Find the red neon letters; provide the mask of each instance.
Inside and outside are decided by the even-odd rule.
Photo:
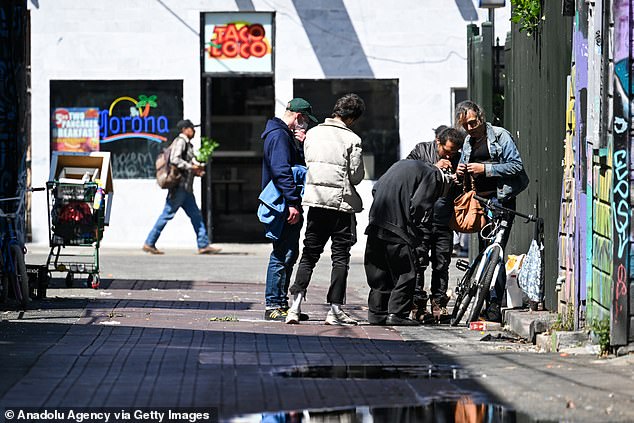
[[[239,30],[234,22],[223,26],[216,26],[214,29],[214,34],[209,51],[210,58],[233,58],[240,57],[246,59],[252,56],[260,58],[266,55],[268,51],[268,46],[264,40],[265,34],[264,27],[260,24],[243,25]]]

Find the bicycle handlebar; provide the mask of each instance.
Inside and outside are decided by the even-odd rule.
[[[23,195],[20,196],[0,198],[0,203],[5,202],[15,201],[19,201],[17,209],[19,210],[23,205],[24,201]],[[11,213],[4,212],[0,207],[0,217],[9,218],[15,218],[18,213],[18,211]],[[32,188],[26,188],[25,192],[26,191],[30,192],[37,191],[43,191],[47,189],[44,187],[30,187]]]
[[[492,203],[491,200],[474,194],[474,198],[475,198],[489,208],[494,209],[500,210],[514,215],[519,216],[531,222],[537,222],[544,219],[531,215],[527,215],[505,207],[498,205]]]

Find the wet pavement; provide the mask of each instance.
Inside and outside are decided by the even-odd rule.
[[[464,327],[433,326],[398,328],[367,325],[366,290],[361,256],[352,257],[346,310],[363,324],[351,328],[322,325],[328,308],[324,302],[329,278],[329,257],[323,257],[316,270],[302,311],[310,315],[310,321],[295,326],[263,320],[264,275],[269,251],[267,245],[226,245],[221,255],[199,256],[188,250],[168,250],[165,256],[148,256],[137,250],[102,250],[102,287],[98,290],[83,287],[65,288],[61,273],[56,275],[47,297],[25,312],[6,310],[0,313],[0,407],[40,406],[51,407],[217,407],[222,421],[269,421],[261,413],[289,415],[287,421],[296,421],[307,413],[318,422],[317,414],[334,409],[361,416],[357,421],[420,421],[432,410],[455,416],[458,411],[502,417],[500,421],[532,419],[543,421],[634,421],[634,359],[600,359],[592,355],[543,354],[509,333],[470,331]],[[47,250],[34,247],[26,260],[30,263],[44,263]],[[461,273],[452,268],[452,284]]]

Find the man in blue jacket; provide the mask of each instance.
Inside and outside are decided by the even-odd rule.
[[[293,267],[299,254],[299,238],[302,225],[301,188],[297,185],[293,176],[292,167],[296,165],[305,165],[302,152],[296,141],[303,142],[309,121],[318,122],[312,113],[312,108],[309,102],[301,98],[294,98],[287,105],[285,112],[281,118],[275,117],[267,121],[266,127],[261,137],[264,141],[262,173],[262,186],[263,190],[271,180],[285,199],[285,206],[286,221],[278,239],[273,241],[273,250],[270,257],[266,278],[265,301],[266,308],[264,318],[268,320],[284,321],[286,317],[288,308],[288,289]]]

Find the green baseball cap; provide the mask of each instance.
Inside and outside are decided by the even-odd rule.
[[[290,111],[300,113],[309,117],[313,122],[318,123],[317,119],[312,113],[312,107],[309,102],[302,98],[293,98],[287,105],[286,109]]]

